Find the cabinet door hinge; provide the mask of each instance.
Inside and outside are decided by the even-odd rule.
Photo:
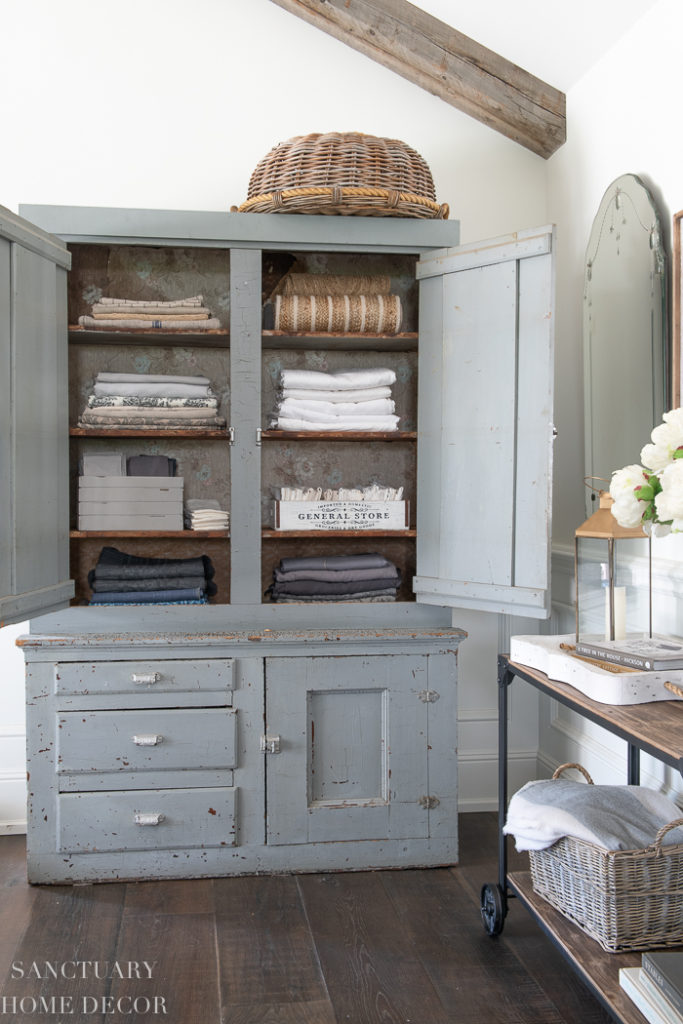
[[[260,740],[260,752],[270,754],[276,754],[280,753],[280,735],[261,735]]]
[[[440,801],[436,796],[426,795],[422,795],[418,800],[418,804],[422,807],[428,809],[432,809],[439,805]]]
[[[418,696],[421,701],[425,703],[435,702],[439,700],[440,695],[437,691],[433,690],[426,689],[419,692]]]

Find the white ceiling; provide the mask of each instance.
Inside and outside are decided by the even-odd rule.
[[[557,0],[413,0],[419,7],[565,93],[659,0],[572,0],[568,3]]]

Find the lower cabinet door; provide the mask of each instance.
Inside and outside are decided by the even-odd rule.
[[[235,790],[231,788],[198,788],[170,790],[144,790],[133,792],[85,793],[61,794],[59,799],[58,853],[94,853],[112,851],[154,850],[230,846],[235,845]]]
[[[386,655],[380,656],[314,657],[266,659],[266,701],[267,717],[266,752],[267,834],[268,845],[392,839],[428,839],[433,832],[430,819],[438,807],[450,813],[455,807],[456,773],[455,657],[444,655]],[[444,751],[430,751],[434,743],[441,748],[450,736],[452,778],[444,768]],[[436,775],[441,794],[430,792],[430,757],[440,763]],[[451,827],[454,834],[457,827],[454,812]]]

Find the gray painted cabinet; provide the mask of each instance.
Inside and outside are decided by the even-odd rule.
[[[87,336],[69,327],[72,507],[77,458],[93,444],[165,452],[179,459],[188,497],[212,492],[231,510],[230,536],[110,538],[79,532],[63,507],[55,546],[77,582],[73,606],[35,619],[22,643],[26,660],[30,786],[28,851],[31,881],[64,881],[439,864],[457,861],[456,649],[464,634],[452,626],[453,608],[470,607],[542,616],[547,606],[552,395],[552,229],[459,248],[457,222],[26,207],[21,213],[67,243],[73,264],[68,288],[71,325],[92,296],[143,283],[153,298],[205,293],[225,326],[217,338]],[[83,396],[103,358],[108,369],[207,372],[219,394],[231,433],[198,441],[96,438],[75,427]],[[267,428],[281,367],[338,369],[384,365],[396,369],[401,431],[397,438],[282,438]],[[405,323],[398,337],[285,336],[263,328],[263,302],[289,267],[316,272],[389,274],[405,308]],[[352,486],[376,480],[405,486],[411,509],[410,529],[360,537],[280,535],[271,522],[274,488],[286,482]],[[86,573],[106,542],[141,553],[181,557],[206,550],[217,565],[218,596],[207,606],[88,607]],[[274,566],[285,555],[381,550],[403,569],[403,584],[396,603],[272,604],[265,591]],[[67,438],[65,381],[54,432],[63,444]],[[63,492],[68,471],[56,461],[48,480]]]

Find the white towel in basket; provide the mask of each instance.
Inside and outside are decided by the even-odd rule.
[[[564,836],[582,839],[610,851],[643,849],[653,843],[659,828],[683,816],[676,804],[659,792],[645,786],[593,785],[565,779],[531,781],[524,786],[510,799],[504,833],[514,835],[517,851],[546,849]],[[683,827],[679,827],[664,835],[663,845],[683,843]]]

